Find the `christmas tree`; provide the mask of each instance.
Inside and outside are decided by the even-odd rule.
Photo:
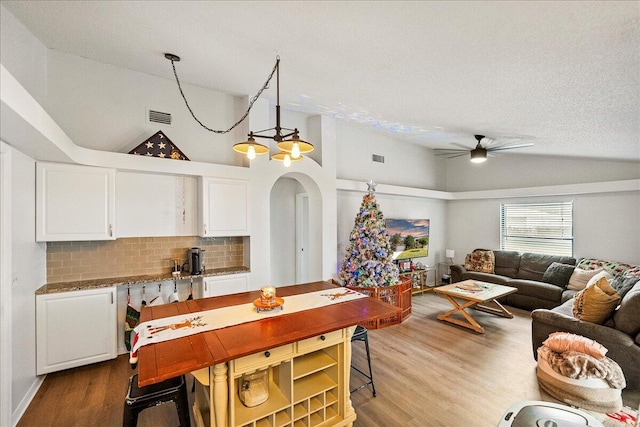
[[[339,278],[344,286],[365,287],[390,286],[399,283],[399,275],[398,268],[392,258],[393,253],[390,242],[390,237],[386,229],[384,217],[375,200],[375,183],[371,180],[368,184],[368,192],[364,197],[359,211],[355,219],[355,224],[350,236],[350,243],[339,274]]]

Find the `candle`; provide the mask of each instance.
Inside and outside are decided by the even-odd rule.
[[[274,305],[276,300],[276,288],[273,286],[265,286],[261,287],[261,295],[260,299],[263,304],[270,305]]]

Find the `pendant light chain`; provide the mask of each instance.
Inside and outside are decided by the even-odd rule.
[[[174,61],[180,59],[176,57],[170,57],[165,55],[171,62],[175,78],[181,95],[185,103],[185,104],[191,115],[198,124],[208,131],[220,134],[225,134],[231,131],[246,119],[256,101],[261,95],[265,89],[269,88],[269,84],[278,68],[279,60],[279,56],[277,56],[276,62],[269,76],[264,84],[254,97],[250,100],[248,108],[244,114],[239,120],[226,130],[218,130],[212,129],[202,123],[195,115],[189,104],[183,91],[178,77]]]

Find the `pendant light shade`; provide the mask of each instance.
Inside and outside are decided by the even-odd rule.
[[[313,145],[307,142],[300,139],[298,133],[297,129],[295,129],[291,139],[278,142],[277,146],[280,150],[285,151],[291,153],[291,157],[296,160],[301,154],[305,154],[313,151],[314,149]]]
[[[292,162],[296,162],[302,160],[303,157],[300,155],[299,157],[295,158],[292,157],[290,152],[282,151],[271,156],[271,159],[274,160],[278,161],[282,161],[285,167],[289,167],[290,166]]]
[[[267,146],[257,143],[254,138],[252,134],[249,134],[249,137],[247,141],[234,144],[233,149],[237,152],[247,155],[250,160],[254,159],[258,155],[266,154],[269,152],[269,148]]]

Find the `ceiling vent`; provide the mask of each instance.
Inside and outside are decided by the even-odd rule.
[[[384,156],[375,154],[372,154],[372,160],[373,162],[384,163]]]
[[[157,123],[172,126],[172,117],[171,113],[167,113],[149,109],[147,111],[147,121],[151,123]]]

